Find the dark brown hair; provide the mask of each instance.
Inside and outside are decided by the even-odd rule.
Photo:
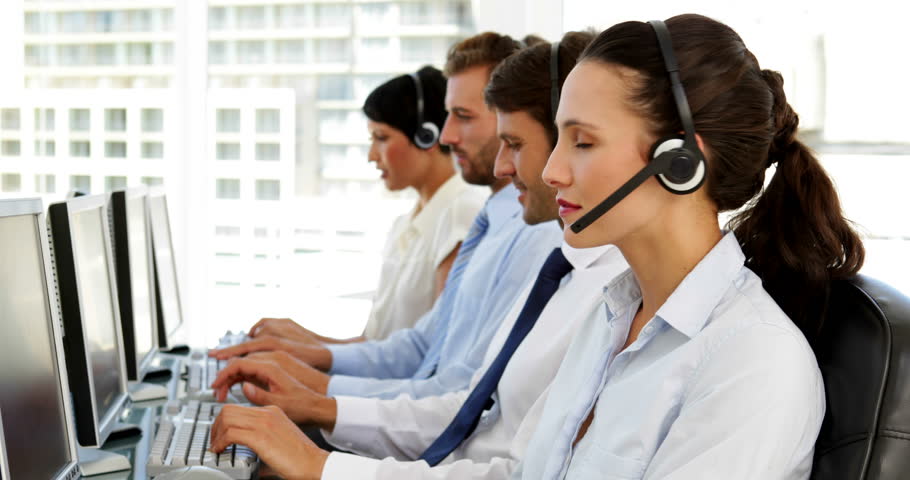
[[[557,130],[553,120],[554,114],[551,102],[552,81],[550,75],[551,43],[539,43],[507,58],[494,69],[484,93],[486,103],[493,108],[508,113],[519,111],[526,112],[546,129],[552,147],[556,144]],[[558,88],[561,89],[567,75],[575,65],[580,54],[595,37],[592,31],[567,32],[560,41],[558,49]]]
[[[487,66],[493,68],[510,55],[524,48],[544,42],[542,38],[532,35],[527,36],[521,40],[516,40],[509,36],[491,32],[484,32],[465,39],[453,45],[449,50],[443,72],[447,77],[459,73],[476,66]]]
[[[735,233],[746,257],[746,265],[762,279],[764,288],[811,341],[823,322],[831,281],[856,275],[865,259],[862,242],[843,212],[833,183],[812,152],[797,137],[798,117],[786,100],[780,73],[763,69],[738,35],[726,25],[703,16],[688,14],[666,20],[680,69],[680,76],[691,108],[696,132],[705,141],[708,170],[706,190],[721,212],[745,207],[731,219],[729,226]],[[599,35],[583,54],[581,61],[595,61],[632,69],[637,75],[628,103],[648,121],[656,137],[679,132],[682,128],[654,30],[645,22],[627,22],[613,26]],[[767,167],[776,164],[776,170],[766,189],[762,192]]]

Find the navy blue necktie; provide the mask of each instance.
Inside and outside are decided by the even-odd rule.
[[[540,271],[526,302],[502,348],[481,379],[470,394],[453,420],[443,432],[427,449],[420,458],[430,465],[435,466],[459,446],[475,429],[483,411],[489,408],[492,396],[512,355],[533,327],[544,308],[558,288],[561,280],[572,268],[560,249],[556,248],[549,256]]]

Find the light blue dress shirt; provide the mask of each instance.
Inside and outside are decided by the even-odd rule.
[[[734,235],[729,232],[685,278],[630,346],[621,352],[642,297],[634,274],[629,270],[606,286],[604,297],[605,312],[590,317],[577,333],[550,388],[544,412],[514,478],[537,479],[807,479],[810,473],[815,442],[823,419],[825,407],[823,382],[813,353],[800,331],[764,290],[758,277],[744,265],[744,256]],[[593,409],[594,417],[585,435],[573,446],[581,426]]]
[[[439,308],[440,301],[410,329],[399,330],[385,340],[330,346],[333,358],[327,394],[383,398],[394,398],[403,393],[417,398],[465,389],[483,360],[487,347],[503,318],[524,287],[538,271],[549,253],[561,244],[562,232],[555,220],[530,227],[524,223],[517,190],[510,184],[492,196],[484,207],[490,222],[486,235],[476,248],[465,271],[450,310]]]

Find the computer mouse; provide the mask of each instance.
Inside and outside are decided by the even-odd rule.
[[[231,476],[219,470],[204,466],[187,466],[154,477],[154,480],[233,480]]]

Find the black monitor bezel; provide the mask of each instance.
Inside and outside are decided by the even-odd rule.
[[[156,308],[158,320],[158,336],[160,348],[168,348],[177,345],[177,334],[184,325],[182,303],[177,276],[176,254],[174,249],[173,236],[173,230],[171,226],[167,197],[163,186],[149,187],[148,200],[149,223],[151,224],[152,243],[152,249],[154,264],[154,269]],[[177,307],[180,318],[173,330],[168,333],[161,298],[161,291],[159,279],[159,271],[166,267],[173,271],[174,285]],[[163,265],[155,252],[157,243],[154,223],[151,218],[153,214],[152,201],[154,197],[161,197],[164,204],[164,216],[169,230],[165,233],[157,233],[157,235],[164,235],[168,237],[162,240],[168,242],[171,253],[171,260],[170,265]]]
[[[50,330],[54,357],[53,362],[56,368],[63,407],[63,416],[70,461],[64,466],[53,480],[60,480],[71,478],[74,471],[78,470],[78,458],[77,437],[74,419],[74,410],[71,400],[68,373],[64,352],[63,341],[64,333],[57,304],[54,266],[51,258],[48,232],[41,198],[28,199],[0,200],[0,218],[25,215],[33,216],[38,237],[44,278],[46,307],[49,314]],[[2,421],[2,412],[0,412],[0,472],[1,478],[10,479]]]
[[[129,401],[123,339],[118,305],[112,305],[116,333],[115,337],[122,375],[120,381],[121,392],[115,399],[109,412],[101,419],[95,400],[95,388],[89,353],[86,348],[87,340],[82,323],[83,316],[80,284],[78,272],[79,268],[74,255],[71,232],[71,224],[75,214],[94,209],[101,209],[103,238],[109,259],[113,259],[111,246],[107,207],[108,196],[103,194],[73,198],[50,205],[48,217],[53,241],[54,260],[58,279],[62,322],[66,333],[63,344],[75,415],[76,432],[79,444],[85,447],[101,447],[114,428],[121,413]],[[113,261],[108,261],[108,268],[113,302],[117,302],[116,282]]]
[[[152,254],[151,226],[149,221],[148,210],[150,206],[148,200],[148,188],[144,186],[112,191],[110,202],[110,212],[112,221],[113,249],[120,314],[124,343],[124,355],[126,362],[128,381],[141,381],[159,348],[157,321],[157,305],[155,286],[154,261]],[[152,347],[143,359],[137,363],[136,353],[135,330],[133,315],[134,306],[132,300],[132,278],[130,274],[129,229],[127,206],[128,200],[141,198],[146,208],[146,243],[148,247],[147,256],[149,260],[149,292],[151,315]]]

